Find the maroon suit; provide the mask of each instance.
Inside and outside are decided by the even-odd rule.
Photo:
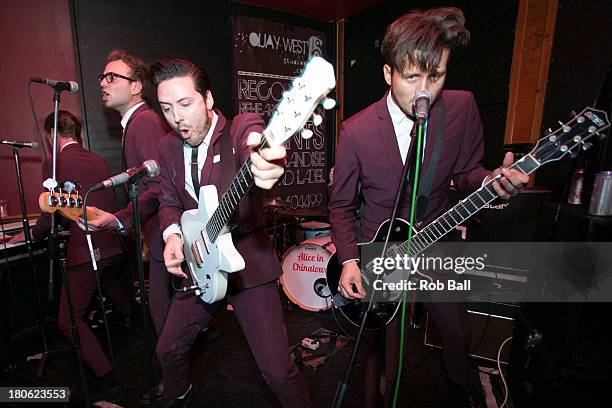
[[[287,335],[275,281],[281,274],[280,264],[265,229],[261,190],[254,186],[241,202],[236,222],[237,228],[232,231],[233,242],[245,261],[245,270],[230,274],[227,302],[233,305],[235,313],[266,382],[272,387],[284,406],[309,406],[309,400],[304,382],[290,356]],[[194,295],[177,293],[172,303],[168,317],[157,346],[157,354],[162,366],[167,397],[174,398],[187,390],[188,384],[187,355],[197,335],[209,322],[221,303],[207,304]],[[185,168],[182,139],[174,132],[167,135],[160,144],[162,192],[159,215],[162,231],[174,223],[179,223],[183,211],[196,208],[198,203],[185,191]],[[235,155],[236,169],[249,158],[250,150],[246,145],[246,138],[250,132],[262,132],[262,119],[257,114],[238,115],[233,121],[230,132]],[[208,148],[206,160],[200,178],[200,185],[215,184],[219,190],[221,162],[213,163],[214,156],[221,154],[220,137],[227,121],[217,110],[218,120]]]
[[[169,275],[163,261],[163,252],[164,244],[160,233],[157,212],[159,205],[159,177],[145,177],[140,181],[138,201],[142,231],[150,252],[149,271],[149,305],[156,333],[159,334],[170,306],[171,296]],[[152,109],[145,103],[136,109],[131,116],[124,131],[123,144],[123,163],[126,168],[131,168],[151,159],[159,161],[158,143],[161,139],[170,129],[166,122]],[[126,207],[115,214],[126,230],[133,228],[133,209],[131,203]]]
[[[71,221],[67,260],[67,278],[73,305],[75,321],[80,339],[82,355],[85,362],[99,378],[112,370],[112,366],[93,332],[89,328],[83,318],[91,300],[96,294],[96,281],[84,232],[75,223]],[[99,156],[85,149],[77,143],[65,146],[58,156],[56,177],[61,186],[66,180],[76,184],[80,193],[84,193],[97,183],[112,176],[105,161]],[[92,233],[93,249],[99,251],[98,269],[104,290],[111,298],[118,312],[124,314],[130,312],[125,289],[116,277],[116,273],[120,271],[124,251],[122,238],[111,232]],[[89,194],[87,204],[109,211],[115,211],[117,207],[116,197],[112,189]],[[58,325],[63,334],[69,339],[71,338],[70,319],[65,289],[62,288],[58,317]],[[33,238],[40,241],[48,234],[51,224],[51,214],[42,213],[32,231]],[[44,180],[49,176],[48,166],[43,166]]]
[[[337,153],[329,205],[332,236],[340,262],[359,258],[356,242],[367,242],[373,239],[379,225],[391,216],[403,166],[397,139],[387,105],[387,94],[383,98],[350,118],[343,125]],[[444,130],[441,150],[422,225],[426,225],[449,208],[448,191],[451,179],[461,193],[470,193],[478,187],[489,172],[481,166],[484,144],[481,121],[476,103],[472,94],[464,91],[443,91],[432,106],[429,119],[422,174],[426,173],[431,160],[440,121],[442,101],[445,107]],[[470,331],[464,306],[456,303],[431,303],[426,306],[434,318],[445,342],[445,366],[452,381],[462,384],[467,384],[467,355],[470,339]],[[389,395],[397,370],[398,330],[397,319],[387,330],[387,350],[386,377]],[[375,369],[370,369],[366,376],[365,405],[375,404],[371,390],[376,388]],[[365,207],[361,220],[361,231],[357,233],[354,226],[354,213],[359,208],[358,189],[360,184]],[[410,194],[408,186],[404,194],[399,217],[409,220]],[[364,354],[368,355],[368,367],[374,367],[377,361],[374,344],[370,344],[370,349],[364,347]]]

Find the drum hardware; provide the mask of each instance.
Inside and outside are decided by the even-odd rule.
[[[301,242],[319,236],[324,236],[330,235],[331,229],[330,224],[324,222],[316,221],[306,221],[298,224],[298,231],[296,234],[296,241]]]
[[[273,198],[274,199],[265,200],[263,204],[265,208],[266,207],[269,207],[273,209],[273,211],[277,211],[280,208],[287,208],[291,207],[291,202],[284,200]]]
[[[272,238],[274,247],[278,254],[280,253],[278,245],[277,235],[277,230],[278,226],[277,221],[277,217],[279,209],[284,208],[290,207],[291,203],[287,201],[275,198],[266,200],[263,204],[266,210],[270,210],[273,215],[273,228],[274,234]],[[283,224],[283,244],[286,234],[286,224]]]

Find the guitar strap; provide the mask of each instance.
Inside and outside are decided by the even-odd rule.
[[[220,178],[218,187],[218,191],[221,197],[223,196],[231,184],[236,174],[236,166],[233,154],[232,138],[230,132],[232,121],[228,119],[222,133],[220,140]]]
[[[444,99],[440,97],[440,102],[438,106],[440,111],[440,118],[438,124],[438,131],[435,139],[432,157],[426,172],[422,176],[418,189],[416,208],[416,219],[421,220],[425,215],[425,211],[427,207],[435,173],[439,159],[441,150],[442,141],[445,129],[445,110]]]

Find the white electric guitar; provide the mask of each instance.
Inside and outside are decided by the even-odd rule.
[[[184,255],[193,279],[195,292],[204,302],[213,303],[224,298],[226,293],[228,274],[242,270],[245,266],[244,260],[234,246],[230,232],[227,226],[230,219],[236,211],[243,196],[247,194],[254,181],[250,169],[251,161],[247,160],[238,171],[231,185],[219,202],[216,187],[211,184],[200,188],[198,209],[185,211],[181,218],[181,225],[184,243]],[[325,96],[335,87],[334,69],[331,64],[319,57],[314,57],[307,64],[302,74],[293,81],[290,89],[284,93],[263,134],[258,150],[268,146],[278,146],[302,129],[312,115],[316,127],[322,122],[321,116],[312,114],[322,100],[324,109],[331,109],[336,103]],[[305,128],[302,132],[302,137],[311,137],[313,132]]]

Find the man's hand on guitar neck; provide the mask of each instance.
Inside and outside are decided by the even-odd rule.
[[[354,261],[349,261],[345,264],[343,266],[338,288],[343,296],[350,299],[363,299],[366,295],[362,285],[361,272],[358,263]]]
[[[168,272],[181,278],[187,278],[187,275],[182,270],[181,265],[184,260],[183,247],[183,240],[178,234],[171,234],[167,237],[163,255],[164,262]]]
[[[251,172],[253,175],[255,185],[263,189],[271,189],[284,173],[284,168],[286,164],[286,150],[283,145],[266,147],[259,152],[253,151],[250,156],[251,162]],[[251,132],[248,136],[247,145],[253,149],[259,145],[262,135],[256,132]]]
[[[515,195],[526,186],[529,181],[529,176],[517,170],[508,168],[514,163],[514,156],[512,152],[507,152],[504,157],[502,166],[493,171],[491,175],[487,177],[486,182],[500,174],[503,175],[499,181],[500,182],[494,181],[492,185],[497,195],[503,199],[508,199]]]
[[[105,231],[109,230],[114,231],[121,229],[120,223],[118,221],[117,217],[111,213],[105,211],[93,206],[87,206],[88,216],[87,224],[88,223],[89,230],[94,232],[99,231]],[[81,217],[77,221],[78,226],[85,232],[85,226]]]

